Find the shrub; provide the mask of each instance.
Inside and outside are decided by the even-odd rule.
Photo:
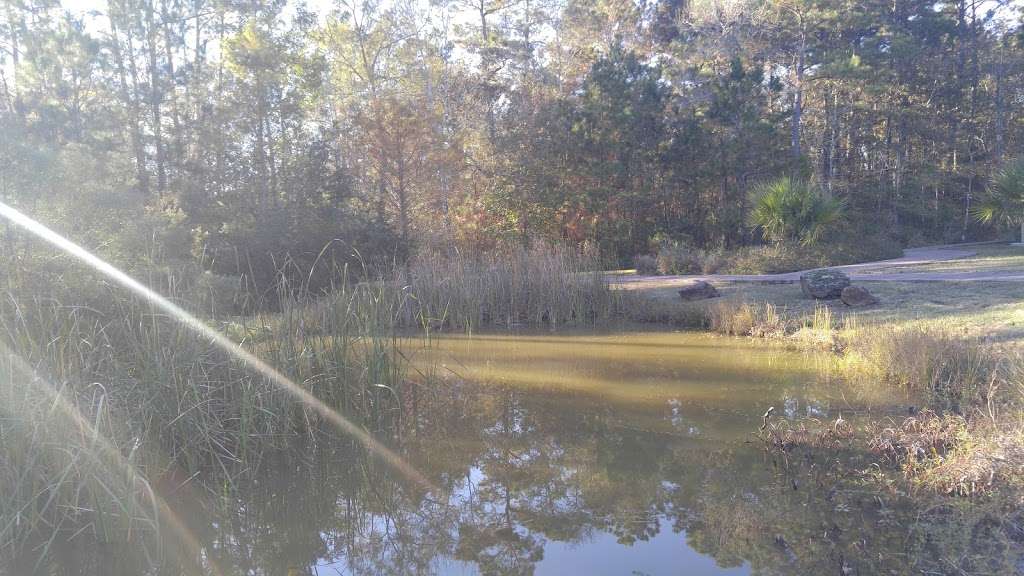
[[[716,273],[729,266],[730,258],[722,249],[708,250],[693,247],[681,242],[670,241],[662,243],[656,259],[658,272],[667,275],[702,274]]]
[[[838,199],[825,197],[818,188],[806,181],[794,180],[786,177],[763,184],[754,190],[754,207],[750,215],[750,227],[760,228],[765,239],[774,243],[797,242],[805,247],[816,244],[826,229],[840,218],[844,209],[844,203]]]
[[[778,245],[748,247],[737,250],[730,262],[728,268],[729,272],[737,274],[762,274],[781,273],[820,267],[829,264],[819,253],[804,248],[787,244],[776,244]]]
[[[703,251],[702,250],[700,260],[701,273],[706,274],[712,274],[717,273],[730,266],[731,261],[731,257],[722,250],[716,249],[717,250]]]
[[[701,263],[699,250],[678,242],[666,242],[659,249],[657,257],[657,268],[659,273],[667,275],[692,274],[701,273]]]
[[[634,263],[637,275],[653,275],[658,274],[658,261],[656,257],[647,254],[635,256]]]
[[[837,223],[829,237],[812,245],[806,245],[791,239],[758,246],[746,246],[727,251],[720,249],[700,249],[684,241],[661,240],[657,250],[656,264],[659,273],[667,275],[728,273],[735,274],[763,274],[780,273],[894,258],[903,254],[900,244],[883,231],[871,229],[867,223]]]
[[[783,243],[770,245],[746,247],[736,250],[721,268],[735,274],[760,274],[789,272],[824,267],[858,263],[899,257],[903,253],[898,243],[883,234],[848,234],[844,232],[836,235],[830,242],[822,242],[812,246],[804,246],[794,243]]]

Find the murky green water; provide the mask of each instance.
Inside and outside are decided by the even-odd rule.
[[[391,443],[439,488],[429,492],[400,480],[346,442],[307,437],[294,449],[267,455],[255,474],[243,475],[231,491],[197,483],[177,496],[178,508],[206,550],[204,560],[224,574],[625,574],[886,574],[955,573],[943,558],[968,559],[999,574],[1011,552],[977,546],[979,523],[950,508],[918,505],[904,495],[865,490],[858,467],[842,463],[859,455],[844,452],[794,453],[793,462],[768,452],[753,436],[767,407],[788,418],[855,419],[905,411],[905,399],[849,387],[829,378],[821,359],[745,341],[692,334],[660,334],[445,337],[406,346],[422,377],[435,383],[403,399],[401,431]],[[56,544],[65,573],[125,573],[131,546],[72,543]]]

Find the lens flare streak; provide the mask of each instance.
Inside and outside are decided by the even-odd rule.
[[[399,456],[374,438],[367,432],[334,410],[308,391],[296,384],[279,371],[212,328],[196,317],[164,297],[88,251],[37,221],[4,203],[0,202],[0,216],[82,262],[159,308],[203,338],[235,357],[239,361],[267,378],[296,399],[312,409],[340,430],[353,437],[393,468],[430,491],[435,489],[426,478]]]
[[[203,549],[198,540],[160,494],[155,491],[143,475],[125,459],[115,446],[100,433],[64,395],[55,390],[51,384],[43,379],[15,353],[0,342],[0,354],[8,359],[13,367],[27,378],[29,386],[49,403],[59,418],[63,418],[70,422],[80,435],[95,440],[94,448],[88,451],[88,456],[104,466],[111,466],[120,473],[131,479],[133,488],[139,492],[147,495],[154,507],[157,518],[168,526],[189,552],[193,561],[197,563],[196,568],[205,572],[200,564],[204,556]],[[209,573],[215,576],[224,576],[215,562],[209,561],[208,566]],[[136,501],[133,495],[132,502]]]

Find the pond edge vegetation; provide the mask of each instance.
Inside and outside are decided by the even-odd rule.
[[[769,302],[758,304],[725,300],[703,307],[706,329],[722,335],[772,339],[792,348],[830,352],[829,370],[857,385],[894,387],[914,399],[905,416],[891,415],[856,432],[837,423],[813,422],[810,434],[802,422],[781,424],[785,439],[777,434],[764,438],[771,447],[785,450],[797,444],[821,446],[823,437],[876,454],[880,462],[900,473],[911,491],[925,490],[944,495],[971,497],[982,495],[1009,503],[1018,501],[1024,493],[1024,427],[1020,416],[1024,403],[1024,357],[1020,352],[938,325],[902,326],[860,321],[854,313],[838,319],[830,307],[818,304],[810,314],[791,316]],[[792,425],[799,425],[804,432],[794,435]],[[843,427],[843,434],[831,434]]]
[[[854,315],[839,320],[826,305],[807,316],[793,317],[778,306],[725,299],[675,306],[669,312],[637,293],[610,289],[594,253],[557,246],[537,246],[483,256],[425,253],[374,278],[337,266],[332,273],[338,280],[329,291],[314,295],[281,280],[270,302],[260,303],[251,314],[225,313],[223,304],[198,310],[209,323],[365,429],[387,439],[400,432],[405,394],[412,389],[429,393],[431,374],[412,374],[399,342],[408,335],[547,327],[616,327],[624,322],[682,326],[728,335],[764,338],[798,347],[830,350],[834,367],[846,378],[898,387],[923,399],[915,413],[854,432],[834,423],[805,432],[771,436],[774,449],[786,450],[813,437],[819,449],[857,443],[904,480],[908,489],[961,496],[1013,499],[1023,492],[1020,412],[1024,366],[1021,356],[1000,354],[989,343],[936,329],[888,327],[859,323]],[[92,530],[102,539],[160,539],[159,517],[147,479],[158,484],[184,471],[217,477],[226,483],[243,469],[258,470],[263,450],[285,447],[289,439],[325,431],[321,417],[147,303],[83,274],[80,279],[98,286],[84,302],[56,288],[46,297],[24,291],[43,280],[8,274],[6,296],[0,303],[0,337],[8,351],[1,366],[8,375],[1,389],[0,433],[7,453],[0,466],[0,516],[15,519],[0,526],[0,554],[12,555],[25,546],[47,547],[40,534]],[[150,277],[150,283],[187,306],[195,289],[171,275]],[[62,418],[53,409],[56,397],[75,407],[89,426]],[[129,465],[118,469],[96,455],[101,441]]]

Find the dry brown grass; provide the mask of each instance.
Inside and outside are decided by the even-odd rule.
[[[396,282],[406,294],[407,324],[470,331],[489,326],[513,327],[520,325],[592,325],[612,319],[618,314],[619,295],[612,293],[600,273],[596,255],[557,245],[479,255],[423,253],[399,271]]]
[[[974,406],[986,406],[997,399],[992,396],[1000,389],[999,383],[1004,377],[1000,372],[1000,361],[995,352],[981,341],[939,329],[915,327],[905,328],[894,328],[886,326],[867,326],[847,335],[846,354],[851,375],[861,378],[880,379],[913,392],[925,393],[928,405],[938,410],[951,410],[956,413],[962,413]]]
[[[1021,487],[1021,475],[1024,470],[1024,450],[1021,446],[1019,432],[1009,435],[1001,433],[995,434],[970,432],[967,440],[946,457],[939,460],[921,470],[917,480],[922,486],[941,493],[960,496],[971,496],[989,492],[994,489],[1011,490],[1019,494]]]
[[[771,449],[787,453],[798,447],[833,450],[849,445],[857,433],[851,423],[840,416],[835,421],[827,422],[814,418],[808,418],[793,422],[786,420],[771,422],[758,432],[758,437]]]
[[[919,414],[905,419],[901,422],[890,421],[885,425],[876,422],[871,428],[871,438],[868,443],[870,450],[881,457],[885,462],[901,466],[913,465],[937,457],[943,457],[962,441],[967,431],[967,420],[961,416],[949,414],[940,415],[930,410],[923,410]]]
[[[916,487],[943,494],[959,496],[975,496],[999,489],[1016,492],[1022,488],[1021,480],[1024,469],[1024,447],[1021,443],[1022,431],[1018,428],[1007,428],[1004,422],[1000,423],[948,414],[940,414],[928,410],[888,426],[876,426],[870,437],[869,448],[887,463],[897,466]]]
[[[741,336],[751,336],[765,338],[780,338],[785,336],[790,332],[792,322],[781,314],[776,307],[769,303],[761,304],[754,304],[732,300],[721,300],[706,308],[706,322],[710,330],[724,335]]]

